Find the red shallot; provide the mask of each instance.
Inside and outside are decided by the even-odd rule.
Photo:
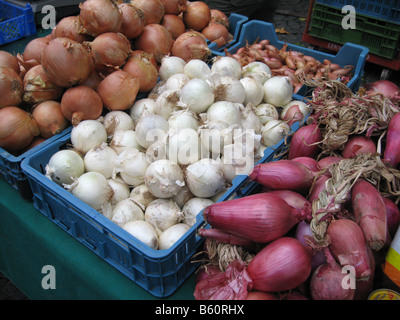
[[[370,83],[369,83],[365,85],[366,93],[371,95],[374,94],[380,93],[386,97],[389,98],[399,97],[400,95],[400,88],[394,83],[388,80],[377,80],[377,81]]]
[[[396,113],[392,118],[389,123],[387,131],[386,140],[386,145],[384,151],[384,159],[391,167],[396,168],[400,162],[400,113]]]
[[[388,231],[390,235],[392,238],[394,237],[396,232],[399,227],[400,223],[400,211],[398,206],[392,200],[388,198],[384,198],[385,206],[386,206],[387,220]]]
[[[374,141],[370,138],[363,136],[353,136],[348,139],[348,140],[345,145],[343,151],[342,149],[342,154],[343,158],[352,158],[358,154],[365,153],[376,153],[377,149]]]
[[[309,124],[298,129],[293,135],[290,144],[289,150],[288,159],[292,159],[298,157],[302,157],[304,156],[313,158],[317,155],[320,150],[318,144],[322,139],[322,132],[317,124]]]

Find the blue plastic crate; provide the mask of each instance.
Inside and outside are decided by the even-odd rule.
[[[0,45],[2,45],[19,39],[25,37],[34,36],[37,32],[34,17],[31,5],[29,3],[23,8],[17,5],[1,0],[0,1]]]
[[[200,262],[194,263],[193,256],[202,249],[205,240],[197,235],[198,229],[206,227],[201,211],[197,216],[197,221],[177,243],[167,250],[154,250],[147,246],[116,224],[97,211],[45,176],[45,167],[52,155],[58,151],[69,147],[71,134],[67,134],[23,160],[21,167],[28,178],[33,194],[33,203],[35,208],[65,231],[131,280],[156,297],[166,297],[174,293],[191,274],[200,266]],[[219,202],[247,195],[253,191],[257,184],[249,180],[247,175],[238,175],[233,181],[232,185],[218,201]],[[263,156],[257,163],[273,161],[278,160],[287,146],[287,139],[282,139],[279,143],[266,149]],[[291,126],[291,133],[295,132],[300,126],[299,122]]]
[[[208,47],[213,51],[224,52],[224,49],[230,47],[235,44],[238,40],[242,25],[247,21],[248,21],[248,17],[239,14],[233,13],[232,12],[229,16],[229,30],[228,28],[229,33],[233,35],[233,39],[228,43],[224,46],[218,47],[216,43],[213,43],[208,40],[207,39]]]
[[[348,82],[347,86],[354,92],[356,92],[360,86],[364,69],[365,63],[369,49],[366,47],[360,45],[349,43],[345,43],[341,49],[336,55],[318,51],[293,44],[287,43],[287,50],[297,51],[313,57],[321,62],[325,59],[329,59],[334,63],[344,66],[350,65],[354,66],[352,79]],[[268,39],[272,45],[280,49],[285,45],[285,41],[280,41],[276,35],[274,27],[272,23],[256,20],[252,20],[243,24],[241,32],[237,43],[228,49],[227,50],[228,52],[233,54],[240,48],[246,45],[246,43],[253,43],[260,40]],[[311,94],[310,88],[304,86],[292,97],[298,101],[303,99]],[[215,55],[226,55],[216,52],[214,52]]]
[[[319,3],[336,7],[342,9],[345,5],[350,5],[354,7],[357,13],[368,15],[376,18],[390,21],[396,23],[400,23],[400,0],[316,0],[316,3]]]
[[[0,176],[6,181],[15,189],[19,192],[24,199],[28,200],[32,200],[32,193],[27,177],[21,168],[21,164],[24,159],[29,156],[33,154],[42,148],[63,136],[71,132],[72,127],[69,127],[62,132],[51,137],[47,139],[38,145],[27,151],[17,156],[12,155],[4,149],[0,147]]]

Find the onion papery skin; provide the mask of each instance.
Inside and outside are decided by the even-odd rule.
[[[349,219],[337,219],[330,222],[326,232],[330,239],[330,243],[328,247],[332,255],[338,262],[341,266],[349,265],[354,267],[356,279],[367,279],[372,276],[372,271],[370,267],[370,262],[364,235],[362,230],[357,223]]]
[[[79,19],[83,27],[85,33],[95,37],[103,33],[110,32],[119,32],[122,24],[121,12],[116,2],[112,0],[87,0],[82,3],[80,3],[79,8],[80,8]]]
[[[163,5],[165,14],[168,14],[179,15],[185,11],[186,11],[187,5],[187,0],[161,0],[161,2]]]
[[[113,67],[120,67],[125,63],[129,56],[131,52],[131,45],[129,41],[126,36],[121,33],[111,32],[107,32],[98,36],[89,44],[91,48],[96,65],[103,65]]]
[[[0,67],[7,67],[13,69],[18,75],[20,72],[20,68],[17,57],[6,51],[0,50]]]
[[[71,39],[59,37],[52,40],[45,46],[42,56],[42,66],[50,81],[61,87],[71,87],[80,83],[86,80],[94,68],[94,60],[90,51],[83,45]]]
[[[134,40],[134,45],[135,50],[142,50],[149,53],[154,55],[155,60],[159,63],[161,63],[162,58],[167,55],[171,52],[174,41],[171,35],[167,29],[163,26],[159,24],[147,24],[144,29],[141,35]]]
[[[33,108],[32,115],[35,120],[40,131],[40,135],[46,139],[60,133],[69,126],[69,121],[66,119],[61,110],[61,103],[57,101],[48,100],[38,104]]]
[[[326,189],[326,180],[327,182],[330,178],[329,176],[325,175],[321,175],[321,176],[317,178],[313,184],[313,185],[310,190],[310,195],[309,193],[308,199],[310,202],[311,204],[314,200],[318,200],[321,192]]]
[[[39,136],[40,132],[34,119],[31,114],[16,106],[8,106],[0,109],[0,147],[11,153],[16,153],[26,147],[31,143],[35,136]]]
[[[364,233],[367,244],[374,250],[378,251],[383,248],[386,240],[387,222],[386,205],[379,191],[369,182],[361,178],[353,185],[351,193],[352,206],[356,221],[360,226]]]
[[[298,129],[293,135],[290,143],[290,147],[288,157],[289,160],[294,158],[301,157],[309,157],[314,158],[318,154],[320,149],[317,143],[321,142],[322,138],[322,133],[318,125],[314,124],[309,124]]]
[[[131,4],[140,9],[143,13],[145,18],[146,24],[159,24],[161,21],[165,13],[163,3],[159,0],[131,0]]]
[[[386,144],[384,152],[384,161],[388,163],[389,166],[396,168],[400,162],[400,113],[396,113],[392,118],[389,123],[386,138]]]
[[[17,58],[20,64],[27,70],[36,65],[37,65],[41,64],[42,60],[42,54],[43,50],[48,43],[51,40],[45,37],[40,37],[32,40],[27,44],[22,55],[18,54],[17,53]]]
[[[186,31],[186,26],[185,26],[183,21],[179,16],[171,14],[165,14],[163,18],[161,25],[165,27],[170,33],[173,39],[175,40],[182,34]]]
[[[211,23],[203,29],[201,31],[204,36],[209,40],[216,43],[218,47],[221,47],[225,45],[229,42],[229,32],[227,28],[221,24],[217,23]]]
[[[313,183],[314,177],[313,173],[305,166],[295,161],[283,159],[283,160],[259,164],[255,166],[250,174],[250,179],[259,183],[271,190],[290,190],[300,192],[300,193],[307,192]]]
[[[13,69],[6,67],[0,67],[0,98],[1,96],[0,105],[0,109],[9,106],[18,106],[22,102],[23,90],[23,83],[20,77]]]
[[[365,85],[366,93],[372,95],[377,93],[381,93],[383,95],[388,98],[393,98],[397,96],[400,96],[400,90],[398,86],[392,82],[388,80],[377,80],[377,81]]]
[[[353,136],[348,139],[348,140],[345,145],[343,151],[342,149],[342,154],[343,158],[352,158],[356,156],[357,154],[366,153],[372,153],[372,154],[376,153],[377,149],[374,141],[370,138],[368,138],[364,136]]]
[[[89,87],[81,85],[79,86],[73,87],[66,90],[63,95],[61,101],[61,108],[64,115],[71,123],[74,127],[78,125],[82,120],[95,120],[99,118],[102,113],[103,109],[103,103],[101,98],[97,92]]]
[[[145,54],[139,54],[133,56],[129,58],[123,67],[122,71],[123,70],[131,75],[133,78],[138,79],[140,87],[139,88],[139,92],[144,93],[142,92],[147,92],[154,88],[157,83],[158,77],[158,73],[157,69],[151,61],[147,58]]]
[[[226,14],[221,11],[217,9],[211,9],[210,12],[211,12],[211,16],[210,23],[219,23],[223,25],[227,28],[229,29],[229,19]]]
[[[203,211],[204,219],[213,227],[238,236],[255,242],[266,243],[278,238],[285,234],[302,219],[301,214],[298,210],[292,207],[278,196],[265,193],[262,193],[222,202],[215,203],[207,207]],[[246,211],[245,215],[242,213]]]
[[[195,59],[206,61],[211,54],[211,51],[208,46],[205,37],[199,32],[191,30],[192,31],[187,31],[178,37],[173,44],[172,49],[172,55],[177,56],[181,58],[187,62],[190,60]]]
[[[193,2],[188,2],[186,10],[183,14],[183,20],[187,28],[187,29],[191,29],[196,31],[200,31],[206,27],[209,23],[211,19],[211,11],[207,4],[201,1],[191,1]]]
[[[92,37],[86,34],[82,33],[82,26],[78,16],[69,16],[61,19],[51,33],[51,39],[60,37],[64,37],[69,38],[76,41],[80,43],[87,41],[91,41]]]
[[[133,39],[139,36],[142,32],[145,25],[145,18],[143,12],[138,8],[134,6],[130,3],[121,3],[118,5],[121,11],[122,17],[121,16],[122,21],[120,31],[123,34],[129,39]]]
[[[24,88],[23,101],[30,104],[34,104],[49,100],[58,100],[62,95],[64,88],[56,85],[50,81],[47,75],[44,71],[42,65],[37,65],[28,70],[24,76],[23,85]]]
[[[97,91],[101,98],[105,107],[111,111],[126,110],[130,108],[133,104],[135,100],[140,87],[139,79],[132,77],[129,73],[122,70],[118,70],[105,77],[98,87]]]
[[[250,262],[246,268],[253,282],[253,289],[268,292],[279,292],[296,288],[307,280],[311,272],[311,255],[300,242],[296,239],[288,237],[281,237],[266,245]]]

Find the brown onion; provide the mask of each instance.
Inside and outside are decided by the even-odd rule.
[[[13,69],[4,67],[0,67],[0,98],[1,96],[0,104],[0,108],[8,106],[18,106],[22,102],[23,86],[22,80],[19,76]]]
[[[43,68],[50,80],[55,84],[62,87],[70,87],[78,84],[86,80],[89,75],[92,71],[94,67],[94,59],[88,48],[72,39],[61,37],[52,39],[44,48],[42,58],[42,64]]]
[[[121,16],[121,12],[118,6],[115,1],[111,0],[87,0],[79,4],[80,11],[79,18],[82,25],[86,33],[92,36],[97,36],[100,34],[107,32],[119,32],[120,30],[122,21]]]
[[[90,36],[82,32],[82,26],[78,16],[69,16],[61,19],[51,33],[51,37],[52,39],[60,37],[64,37],[69,38],[76,41],[80,43],[91,40]]]
[[[60,98],[63,92],[63,88],[52,83],[49,79],[47,75],[44,71],[42,65],[37,65],[28,70],[25,75],[23,81],[24,92],[23,95],[23,101],[32,104],[39,103],[43,101],[50,100],[56,100]]]
[[[48,139],[41,137],[43,136],[36,136],[28,146],[24,148],[20,151],[21,154],[24,153],[38,145],[47,140]]]
[[[81,85],[73,87],[66,90],[61,100],[61,110],[64,115],[72,124],[74,126],[78,125],[82,120],[95,120],[99,118],[103,110],[103,103],[101,98],[98,93],[94,90],[86,86]]]
[[[34,119],[31,114],[15,106],[10,106],[0,109],[0,147],[11,153],[20,151],[30,144],[34,138],[34,137],[39,135],[39,130],[35,120]]]
[[[145,19],[145,23],[148,24],[156,24],[160,23],[165,13],[163,3],[159,0],[131,0],[131,4],[138,8],[143,12]]]
[[[223,25],[228,29],[229,29],[229,19],[225,13],[217,9],[211,9],[211,16],[210,23],[219,23]]]
[[[17,57],[6,51],[0,50],[0,67],[7,67],[13,69],[18,75],[20,72],[20,68]]]
[[[185,12],[183,12],[183,20],[187,28],[197,31],[201,31],[203,29],[208,25],[211,19],[211,11],[207,4],[201,1],[187,2],[187,8]]]
[[[162,58],[170,53],[173,45],[174,41],[171,35],[167,29],[163,26],[159,24],[147,24],[139,37],[135,39],[134,44],[135,49],[145,51],[152,54],[157,62],[161,63]]]
[[[229,32],[227,28],[223,25],[218,23],[211,23],[202,30],[202,34],[209,40],[216,43],[218,47],[224,46],[224,45],[228,43],[229,39]]]
[[[104,76],[99,72],[95,70],[93,70],[85,81],[82,82],[81,85],[87,86],[93,89],[93,90],[97,90],[97,88],[101,81],[103,80]]]
[[[164,7],[165,14],[169,14],[178,15],[185,11],[187,7],[187,0],[161,0],[162,3]]]
[[[122,16],[121,19],[122,19],[120,32],[125,35],[129,39],[133,39],[139,36],[142,32],[145,25],[145,19],[143,11],[129,3],[122,3],[118,5],[121,11]]]
[[[186,62],[193,59],[199,59],[205,61],[211,55],[211,51],[208,46],[205,37],[199,32],[191,30],[192,31],[187,31],[179,36],[175,41],[172,47],[172,55],[179,57],[186,61]]]
[[[50,39],[46,37],[39,37],[41,38],[36,38],[30,41],[26,46],[22,55],[17,53],[17,57],[20,64],[27,70],[36,65],[41,64],[42,58],[42,54],[43,50],[48,43],[49,43]]]
[[[32,115],[36,121],[41,136],[46,139],[60,133],[68,127],[69,123],[63,114],[61,110],[61,103],[57,101],[48,100],[40,103],[33,108]]]
[[[98,85],[97,91],[101,98],[103,102],[105,107],[112,111],[126,110],[132,106],[135,100],[140,87],[139,79],[131,76],[128,72],[122,70],[118,70],[105,77],[104,80]]]
[[[141,50],[135,50],[131,52],[131,54],[130,58],[134,57],[138,57],[143,58],[145,57],[148,60],[158,69],[158,64],[152,53],[149,53],[145,51]]]
[[[161,23],[171,34],[171,35],[174,40],[176,39],[187,30],[183,21],[179,16],[171,14],[166,14],[166,16],[165,14]]]
[[[129,58],[123,68],[123,70],[127,72],[134,78],[138,78],[140,86],[139,92],[147,92],[154,88],[157,82],[158,78],[158,72],[156,68],[148,58],[144,55],[136,55]]]
[[[129,41],[126,36],[121,33],[111,32],[107,32],[98,36],[89,44],[93,54],[95,61],[96,65],[102,65],[114,67],[119,67],[123,65],[130,54],[131,50],[131,45]]]

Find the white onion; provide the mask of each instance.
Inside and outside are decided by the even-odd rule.
[[[187,62],[184,68],[183,73],[189,77],[190,79],[197,78],[205,80],[207,80],[208,76],[211,74],[211,70],[207,63],[205,61],[198,59],[192,59]]]
[[[136,186],[142,184],[144,181],[144,175],[149,165],[147,161],[145,153],[133,148],[129,148],[124,151],[118,155],[114,162],[113,172],[112,175],[114,179],[118,173],[122,180],[130,186]]]
[[[242,120],[242,114],[240,108],[240,104],[235,103],[227,101],[218,101],[209,106],[207,113],[207,120],[211,122],[217,122],[217,121],[225,123],[229,125],[236,125],[234,124],[240,125]]]
[[[72,194],[81,200],[86,203],[94,209],[98,211],[104,210],[105,206],[110,203],[109,202],[113,194],[113,191],[108,182],[106,178],[101,174],[97,172],[86,172],[79,177],[74,183],[66,188],[71,191]]]
[[[237,175],[248,175],[251,171],[254,166],[254,150],[250,152],[240,144],[236,143],[235,144],[231,144],[224,147],[224,153],[221,159],[221,167],[224,175],[224,179],[228,182],[231,183]]]
[[[111,178],[107,180],[109,184],[113,191],[113,195],[111,199],[110,200],[111,205],[115,205],[122,200],[129,198],[130,194],[130,190],[128,184],[126,184],[123,180],[118,177],[119,178],[113,179]]]
[[[181,90],[183,87],[190,79],[188,76],[183,73],[177,73],[177,74],[170,76],[165,83],[164,87],[166,91],[167,90]]]
[[[134,187],[130,193],[129,197],[133,199],[141,204],[145,207],[147,207],[150,202],[157,199],[150,191],[148,187],[144,183],[135,187]]]
[[[110,178],[112,174],[113,170],[114,162],[117,157],[117,153],[110,147],[106,143],[102,143],[101,145],[95,148],[89,150],[85,155],[84,160],[86,171],[95,171],[103,174],[106,178]]]
[[[172,113],[173,112],[181,109],[179,105],[180,97],[179,91],[175,90],[164,90],[156,99],[155,106],[154,110],[156,114],[161,116],[165,119],[168,120]]]
[[[163,139],[165,135],[169,128],[168,121],[160,115],[150,113],[146,113],[141,117],[136,125],[135,129],[137,142],[145,149],[155,142]]]
[[[188,188],[186,184],[179,192],[179,193],[171,198],[180,208],[184,208],[183,207],[186,203],[188,201],[195,196],[191,193],[189,188]]]
[[[211,67],[211,71],[216,73],[222,76],[230,76],[234,78],[239,80],[241,77],[242,68],[239,62],[234,58],[226,56],[218,56],[220,57],[216,57]]]
[[[290,131],[290,127],[283,121],[279,120],[271,120],[265,124],[260,135],[262,135],[261,142],[263,145],[268,147],[276,144],[287,136]]]
[[[265,150],[269,147],[262,145],[260,145],[260,147],[255,154],[254,160],[256,161],[254,162],[258,162],[262,157],[263,159],[264,155]]]
[[[245,98],[243,102],[243,103],[246,107],[248,103],[250,103],[254,106],[255,106],[259,105],[262,101],[264,96],[264,92],[262,84],[254,78],[252,77],[248,77],[248,76],[241,79],[240,80],[240,81],[244,88],[245,92]]]
[[[161,250],[165,250],[171,248],[190,228],[187,224],[183,223],[179,223],[179,224],[174,225],[162,232],[159,237],[159,249]]]
[[[167,155],[168,159],[180,165],[187,165],[195,162],[201,159],[201,144],[199,135],[195,129],[188,128],[177,130],[171,129],[168,133],[166,141]]]
[[[183,73],[184,68],[186,64],[186,63],[182,58],[175,56],[164,56],[161,61],[160,67],[159,70],[159,76],[162,81],[165,81],[171,76],[178,73]]]
[[[213,162],[208,159],[203,159],[190,165],[186,168],[186,183],[193,195],[197,197],[208,198],[213,196],[222,190],[225,186],[225,182],[223,176],[223,172],[220,166]]]
[[[310,114],[311,110],[310,106],[304,102],[299,100],[293,100],[284,106],[283,107],[283,108],[280,115],[281,119],[283,119],[288,111],[290,109],[294,106],[298,106],[299,111],[302,113],[303,117],[304,118]]]
[[[209,81],[214,93],[214,101],[227,101],[241,104],[244,102],[246,95],[245,89],[240,80],[230,76],[222,76],[216,73],[212,73],[209,78],[208,82]]]
[[[198,117],[195,113],[188,109],[181,109],[183,110],[174,111],[168,119],[169,127],[169,129],[179,130],[180,129],[190,128],[195,130],[199,127],[200,123]]]
[[[182,209],[183,215],[184,213],[183,223],[184,223],[190,226],[193,226],[196,222],[197,215],[205,208],[210,205],[214,203],[214,201],[204,198],[194,197],[192,198],[186,202]]]
[[[271,78],[271,71],[268,65],[260,61],[253,61],[248,64],[242,68],[242,77],[252,77],[257,80],[260,84],[264,84],[264,82],[270,78]]]
[[[104,126],[100,121],[94,120],[83,120],[76,126],[72,128],[71,133],[71,142],[74,148],[80,152],[85,153],[90,150],[101,145],[102,143],[107,142],[107,134],[106,130]]]
[[[249,129],[238,129],[233,131],[233,133],[232,138],[233,136],[232,144],[238,145],[241,146],[243,155],[244,154],[249,154],[254,155],[255,152],[260,148],[261,144],[261,134],[258,134],[253,131],[255,130]],[[229,144],[225,144],[225,148],[227,145]],[[223,152],[224,154],[224,149]]]
[[[149,98],[143,98],[136,101],[129,110],[131,118],[133,119],[135,125],[136,125],[142,115],[146,113],[146,111],[150,113],[155,113],[155,99]]]
[[[124,225],[130,221],[135,220],[144,220],[144,214],[143,209],[134,199],[128,198],[118,202],[113,209],[111,221],[112,221],[122,227]]]
[[[263,85],[264,93],[264,99],[263,97],[264,102],[269,103],[277,107],[283,107],[292,100],[293,92],[294,94],[294,89],[292,85],[289,81],[287,77],[275,76],[265,81]]]
[[[123,111],[110,111],[104,116],[103,120],[103,124],[106,129],[108,136],[111,137],[113,136],[114,132],[119,131],[130,130],[134,130],[134,122],[131,116],[125,112]]]
[[[83,159],[78,153],[73,150],[61,150],[52,155],[48,163],[45,168],[46,173],[45,174],[46,176],[61,186],[64,184],[71,184],[80,176],[85,172],[85,168]]]
[[[181,189],[185,184],[184,177],[182,170],[179,165],[169,160],[165,159],[161,159],[154,162],[150,164],[146,171],[145,175],[144,180],[151,193],[158,198],[170,198],[178,194]]]
[[[147,222],[143,220],[133,220],[123,225],[123,229],[145,244],[146,245],[153,249],[157,250],[158,248],[158,236],[153,226]]]
[[[243,129],[252,130],[256,133],[258,134],[260,133],[263,126],[260,119],[259,118],[256,113],[256,110],[252,104],[249,104],[244,107],[243,105],[241,108],[242,118],[241,125]]]
[[[214,95],[213,90],[209,84],[204,80],[195,78],[188,81],[182,88],[180,92],[180,99],[183,107],[189,108],[191,110],[196,113],[200,113],[205,112],[208,108],[214,101]]]
[[[272,120],[278,120],[279,118],[279,113],[277,108],[271,104],[266,103],[262,103],[257,106],[256,105],[255,112],[256,114],[259,118],[263,126],[264,125],[269,121]]]
[[[224,145],[232,143],[233,139],[233,132],[240,129],[240,126],[236,124],[234,125],[228,125],[227,123],[219,121],[211,121],[206,124],[199,129],[200,133],[200,140],[204,148],[208,151],[214,155],[218,155],[222,152]]]
[[[173,200],[169,199],[156,199],[148,204],[145,210],[145,215],[144,219],[153,226],[158,234],[159,234],[170,227],[180,222],[183,218],[183,214],[179,207]]]
[[[150,164],[158,160],[165,159],[167,159],[167,148],[166,143],[164,138],[163,140],[155,142],[148,147],[146,151],[146,158],[149,164]]]
[[[110,142],[110,147],[118,154],[122,153],[124,151],[128,148],[135,148],[140,150],[142,148],[140,144],[137,142],[136,133],[134,130],[125,130],[123,131],[116,131],[113,136],[112,140]]]

